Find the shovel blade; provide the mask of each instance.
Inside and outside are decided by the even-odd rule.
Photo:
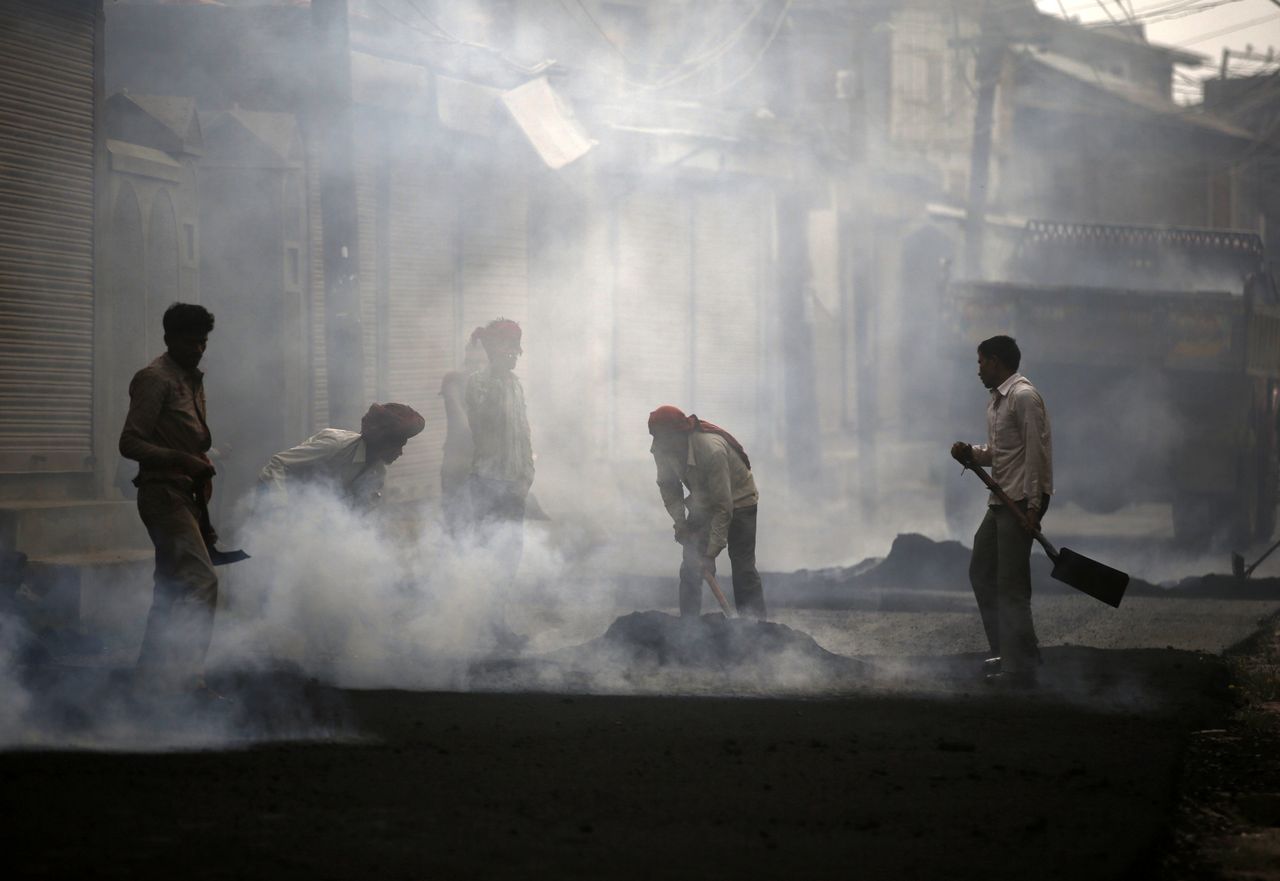
[[[1128,574],[1078,554],[1065,547],[1060,549],[1058,558],[1051,573],[1052,577],[1111,606],[1118,608],[1130,579]]]

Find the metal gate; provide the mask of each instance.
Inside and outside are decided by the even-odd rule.
[[[688,409],[692,391],[690,366],[692,349],[691,236],[689,203],[686,197],[670,191],[632,193],[618,209],[614,333],[613,458],[627,460],[648,455],[648,438],[645,427],[648,413],[658,405],[669,403]]]
[[[694,198],[693,215],[693,392],[690,404],[700,416],[728,428],[747,444],[758,436],[758,404],[762,380],[762,331],[761,314],[762,274],[766,251],[763,233],[766,206],[761,196],[721,189],[701,192]]]
[[[455,279],[457,211],[446,179],[413,156],[390,163],[395,186],[389,188],[389,247],[386,322],[385,382],[386,398],[411,405],[423,415],[427,425],[423,433],[409,442],[401,459],[393,465],[397,495],[416,498],[437,495],[445,432],[445,412],[439,393],[443,375],[455,368]]]
[[[95,15],[91,4],[45,0],[6,3],[0,11],[0,472],[84,471],[92,468],[93,213],[94,209]]]
[[[528,238],[527,230],[528,194],[522,182],[499,177],[485,181],[475,180],[460,202],[463,220],[459,266],[462,322],[460,329],[466,335],[474,328],[501,316],[524,324],[528,318],[529,300]]]

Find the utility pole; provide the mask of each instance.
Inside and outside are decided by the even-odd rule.
[[[314,78],[315,88],[311,96],[311,132],[318,151],[325,293],[326,361],[330,417],[330,426],[357,429],[366,403],[363,398],[364,357],[359,284],[358,220],[356,198],[349,37],[348,0],[313,0],[311,7],[316,43]]]
[[[987,209],[995,101],[1004,55],[1004,41],[997,35],[989,8],[984,7],[980,30],[976,67],[977,93],[972,138],[969,185],[965,226],[965,253],[964,272],[967,277],[976,279],[982,277],[986,207]]]
[[[787,470],[793,489],[812,493],[820,489],[822,470],[822,449],[816,389],[816,371],[813,334],[809,312],[810,282],[808,241],[808,196],[802,193],[780,193],[776,202],[777,255],[777,283],[779,294],[779,338],[783,364],[783,415]]]

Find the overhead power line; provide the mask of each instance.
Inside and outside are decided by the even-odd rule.
[[[1280,20],[1280,13],[1269,13],[1269,14],[1256,18],[1225,28],[1205,34],[1185,42],[1185,45],[1192,45],[1210,40],[1269,21]],[[1272,0],[1279,5],[1280,0]]]

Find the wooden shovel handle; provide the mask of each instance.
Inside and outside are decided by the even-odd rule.
[[[972,462],[964,465],[966,469],[973,471],[996,496],[1006,508],[1010,510],[1019,521],[1043,547],[1050,558],[1056,562],[1058,555],[1057,549],[1046,539],[1038,528],[1034,528],[1026,514],[993,479],[982,466]]]
[[[708,572],[704,572],[705,578],[713,594],[727,617],[734,617],[726,598],[718,583],[718,581],[714,575]]]

